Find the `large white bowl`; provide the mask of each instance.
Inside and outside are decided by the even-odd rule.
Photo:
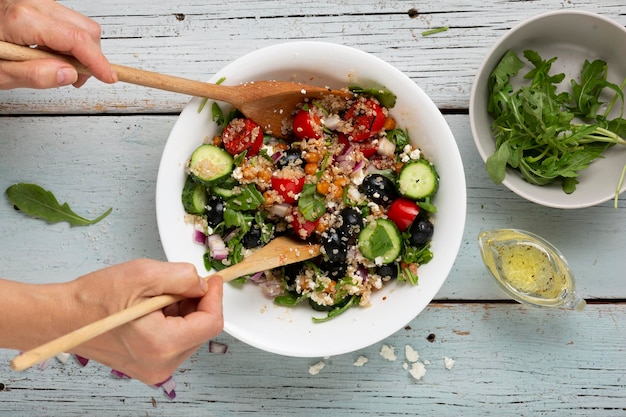
[[[536,50],[545,59],[558,57],[552,68],[552,74],[564,73],[566,82],[571,79],[580,79],[580,72],[584,60],[604,59],[608,64],[608,80],[620,85],[626,75],[626,55],[623,50],[626,43],[626,29],[614,21],[594,13],[570,10],[544,13],[521,23],[509,31],[493,46],[480,66],[472,86],[470,100],[470,124],[476,146],[484,161],[492,155],[495,148],[495,140],[491,131],[492,119],[487,110],[489,76],[507,50],[515,50],[523,60],[522,51],[528,49]],[[541,205],[557,208],[582,208],[597,205],[613,198],[626,160],[626,150],[624,146],[608,149],[604,158],[596,160],[587,168],[580,172],[578,186],[572,194],[564,194],[560,182],[542,186],[533,185],[525,181],[518,171],[508,168],[503,184],[518,195]],[[626,182],[620,190],[626,190]],[[528,63],[526,71],[531,69]]]
[[[459,151],[448,125],[429,97],[411,80],[389,64],[367,53],[341,45],[317,42],[295,42],[276,45],[256,51],[236,60],[211,78],[212,83],[225,76],[225,84],[235,84],[255,80],[271,79],[290,80],[338,88],[353,84],[386,87],[398,96],[397,105],[390,111],[401,127],[407,128],[412,139],[436,165],[441,178],[440,187],[435,199],[439,211],[434,217],[435,229],[432,244],[435,259],[419,269],[419,286],[391,283],[372,296],[372,306],[368,308],[353,308],[329,322],[316,324],[310,318],[316,313],[306,305],[294,308],[279,307],[262,295],[260,288],[252,284],[237,287],[225,283],[224,302],[225,331],[240,340],[263,350],[289,356],[306,357],[322,357],[350,352],[373,344],[396,332],[417,316],[434,297],[445,280],[457,255],[463,233],[466,210],[465,178]],[[192,242],[193,228],[184,222],[184,213],[180,198],[185,177],[184,166],[192,151],[201,144],[204,137],[214,135],[217,129],[210,116],[211,102],[198,112],[201,100],[195,97],[183,110],[166,143],[158,174],[156,200],[158,227],[165,253],[169,261],[186,261],[194,264],[201,275],[207,275],[202,258],[204,248]]]

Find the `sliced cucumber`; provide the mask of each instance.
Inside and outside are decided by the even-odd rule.
[[[439,182],[439,177],[433,165],[429,161],[422,159],[411,162],[405,165],[400,172],[398,179],[398,187],[401,194],[406,197],[417,200],[432,196],[437,190]]]
[[[204,214],[208,200],[206,186],[196,181],[190,176],[188,176],[185,182],[182,193],[182,197],[181,197],[183,206],[186,212],[192,214]]]
[[[364,228],[361,231],[358,238],[358,248],[363,256],[378,263],[387,264],[392,262],[400,255],[402,248],[402,237],[397,227],[391,220],[385,219],[379,219],[370,223]]]
[[[235,192],[231,189],[219,187],[214,185],[211,189],[212,194],[214,194],[223,198],[223,199],[227,199],[234,196]]]
[[[190,174],[198,181],[206,185],[211,185],[230,174],[234,168],[233,157],[225,150],[217,146],[209,144],[204,144],[197,148],[192,154],[188,166]]]

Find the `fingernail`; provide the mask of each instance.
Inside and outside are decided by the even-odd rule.
[[[205,294],[208,290],[208,286],[209,287],[207,280],[203,278],[200,278],[200,285],[201,289]]]
[[[57,73],[57,86],[63,86],[72,84],[76,82],[78,78],[78,75],[75,69],[71,68],[61,68]]]

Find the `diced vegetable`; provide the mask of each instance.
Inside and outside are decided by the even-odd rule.
[[[401,232],[402,232],[408,228],[420,212],[420,207],[412,200],[400,197],[392,202],[387,213],[388,218],[393,221]]]
[[[400,255],[402,248],[402,237],[396,225],[390,220],[381,218],[368,224],[360,233],[358,239],[358,248],[363,256],[380,264],[387,264],[392,262]]]
[[[200,182],[206,185],[211,185],[231,174],[234,167],[232,156],[222,148],[211,144],[202,144],[192,154],[188,166],[189,173]]]
[[[191,214],[202,214],[206,211],[206,207],[208,200],[206,186],[196,181],[190,176],[186,180],[183,188],[182,197],[182,201],[185,211]]]
[[[420,159],[411,162],[403,166],[398,178],[398,185],[400,193],[404,196],[417,200],[426,198],[431,196],[437,191],[438,187],[439,179],[434,167],[430,162],[424,159]]]

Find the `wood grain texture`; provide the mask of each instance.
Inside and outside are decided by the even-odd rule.
[[[0,143],[0,189],[4,190],[16,182],[35,182],[52,191],[86,217],[94,217],[112,206],[113,212],[99,224],[86,228],[73,228],[63,224],[52,225],[26,217],[14,210],[6,200],[0,205],[1,253],[11,253],[11,258],[3,261],[3,273],[5,277],[33,282],[67,280],[98,268],[138,257],[164,258],[157,230],[154,198],[157,172],[162,149],[176,116],[125,116],[11,117],[3,117],[3,139]],[[623,237],[626,230],[626,203],[622,199],[619,210],[613,209],[612,202],[582,210],[557,210],[530,203],[502,186],[494,186],[484,172],[484,165],[473,144],[467,115],[447,115],[446,119],[450,125],[461,152],[467,180],[468,212],[463,241],[451,274],[437,296],[439,300],[481,300],[504,299],[480,260],[476,239],[479,231],[491,228],[514,227],[538,233],[559,247],[573,267],[580,292],[588,299],[625,299],[626,294],[621,277],[626,261],[622,255]],[[37,262],[32,261],[36,253]]]
[[[360,351],[331,358],[308,359],[277,357],[248,346],[225,335],[215,339],[230,346],[226,355],[210,354],[205,345],[175,373],[178,397],[172,402],[158,389],[145,386],[136,381],[120,380],[109,375],[107,369],[91,362],[84,369],[73,360],[64,365],[54,361],[43,371],[36,368],[0,379],[0,415],[33,415],[94,416],[238,416],[252,414],[261,416],[290,415],[313,416],[459,416],[626,416],[626,394],[623,377],[626,372],[623,347],[626,343],[626,307],[622,305],[590,305],[581,313],[568,313],[559,310],[546,312],[512,304],[434,304],[430,306],[406,328],[382,342]],[[426,375],[420,380],[415,380],[404,367],[406,344],[418,352],[420,362],[426,362]],[[394,362],[384,359],[379,352],[384,344],[394,347],[397,358]],[[309,375],[309,367],[322,361],[325,365],[317,375]],[[369,360],[363,367],[353,366],[359,355]],[[451,370],[444,367],[445,356],[455,361]]]
[[[411,1],[389,1],[367,2],[352,0],[311,2],[283,0],[232,2],[178,0],[157,5],[139,0],[124,1],[90,2],[72,0],[61,3],[93,18],[101,24],[103,32],[103,49],[113,63],[199,80],[206,80],[225,65],[247,53],[265,46],[296,40],[315,40],[339,43],[358,48],[382,58],[404,72],[424,89],[441,109],[467,109],[473,78],[485,54],[506,31],[523,20],[542,12],[565,9],[585,10],[600,13],[626,25],[623,4],[620,0],[588,1],[543,0],[539,1],[513,1],[499,0],[487,2],[445,1],[422,3]],[[50,91],[22,91],[0,92],[0,114],[21,113],[152,113],[177,112],[188,100],[185,96],[119,84],[111,87],[92,80],[77,92],[71,87]],[[450,28],[445,32],[430,36],[422,36],[425,30],[444,26]],[[418,14],[413,18],[410,10],[416,10]]]
[[[85,369],[72,360],[65,365],[53,361],[47,370],[31,369],[22,373],[10,372],[8,362],[16,352],[0,350],[0,416],[86,416],[237,416],[241,415],[382,416],[440,415],[445,416],[626,416],[626,315],[623,248],[626,225],[625,201],[615,211],[611,202],[592,208],[568,211],[540,207],[489,181],[473,142],[467,114],[472,79],[485,54],[503,33],[524,19],[549,10],[572,9],[595,11],[626,25],[623,1],[559,0],[474,2],[459,0],[433,2],[340,0],[311,2],[274,0],[237,2],[182,0],[149,3],[142,0],[91,2],[72,0],[62,3],[97,20],[103,27],[103,47],[112,62],[204,81],[228,63],[246,53],[275,43],[306,39],[336,42],[362,49],[392,63],[418,83],[445,113],[461,152],[467,179],[467,222],[458,259],[434,302],[405,328],[380,343],[350,354],[320,359],[286,358],[257,350],[222,333],[216,340],[230,346],[227,355],[210,354],[205,345],[176,372],[178,398],[170,402],[159,389],[109,376],[109,370],[92,362]],[[38,182],[88,218],[113,206],[113,212],[99,224],[86,228],[72,228],[64,224],[50,225],[17,213],[4,198],[0,204],[0,245],[2,276],[29,282],[53,282],[69,280],[99,268],[139,257],[164,259],[155,220],[155,183],[160,156],[168,135],[188,97],[127,85],[106,86],[92,79],[85,87],[42,91],[18,90],[0,92],[0,191],[17,182]],[[591,302],[582,313],[536,310],[505,301],[481,262],[475,238],[482,229],[512,226],[537,232],[561,248],[576,274],[579,291]],[[417,382],[403,367],[405,345],[413,346],[428,363],[425,377]],[[383,343],[395,347],[399,359],[389,362],[379,355]],[[445,25],[449,30],[426,38],[421,32]],[[307,371],[320,360],[326,365],[316,376]],[[352,365],[361,354],[370,360],[362,368]],[[455,359],[453,369],[445,369],[443,357]]]

